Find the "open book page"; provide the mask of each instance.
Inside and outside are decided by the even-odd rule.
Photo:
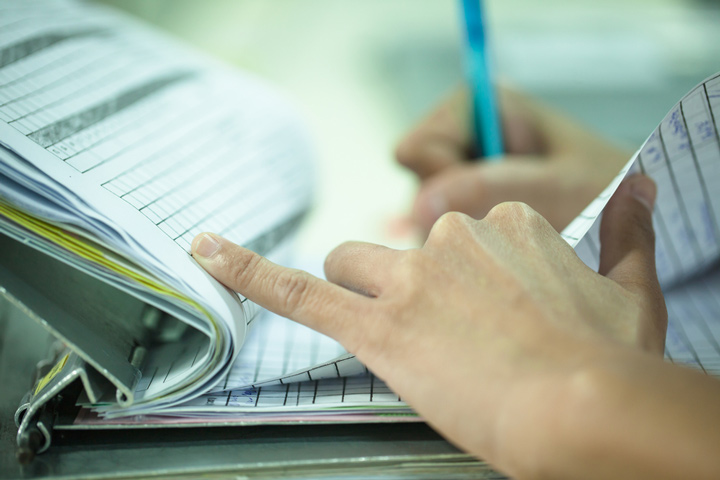
[[[213,387],[213,391],[225,391],[231,389],[254,387],[261,385],[280,384],[301,381],[345,377],[364,373],[368,370],[352,355],[347,353],[338,342],[309,328],[268,312],[266,317],[249,334],[244,347],[235,361],[233,367],[217,385]]]
[[[151,416],[150,421],[164,422],[163,417],[204,418],[220,422],[231,418],[255,417],[256,422],[271,423],[280,419],[287,421],[309,421],[316,416],[330,420],[335,416],[335,421],[350,421],[355,420],[378,421],[370,415],[390,413],[413,417],[414,415],[405,402],[388,388],[386,384],[366,370],[364,374],[347,377],[324,379],[241,389],[235,389],[203,395],[187,402],[158,411],[154,409],[135,409],[134,414],[143,416],[136,420],[143,423],[148,420],[147,415]],[[84,417],[89,421],[101,422],[100,418],[110,421],[127,414],[121,412],[99,410],[99,418],[92,415],[80,415],[78,422],[82,423]],[[174,418],[168,418],[166,423],[174,423]],[[344,419],[339,416],[348,414],[352,417]],[[136,421],[131,417],[126,420],[131,423]],[[352,416],[366,415],[358,418]]]
[[[189,287],[203,289],[197,266],[186,257],[193,236],[203,230],[213,230],[266,255],[295,226],[308,205],[310,179],[308,173],[308,146],[295,118],[280,99],[255,79],[222,69],[121,18],[86,6],[78,7],[51,2],[47,10],[33,2],[25,8],[9,7],[2,17],[5,38],[3,57],[12,60],[1,70],[0,113],[3,143],[43,173],[79,198],[68,200],[93,206],[76,212],[81,226],[102,222],[110,225],[118,237],[105,239],[142,264],[157,267],[155,272],[171,284],[197,282]],[[69,55],[74,61],[61,61]]]
[[[95,241],[127,257],[164,283],[198,302],[209,313],[217,334],[213,343],[213,375],[232,360],[256,308],[246,305],[207,275],[187,254],[192,237],[203,230],[214,231],[272,258],[309,206],[311,179],[309,164],[310,151],[305,134],[286,102],[256,79],[221,67],[126,19],[99,8],[67,2],[11,1],[0,3],[0,140],[4,152],[1,170],[2,182],[23,187],[1,191],[7,202],[14,203],[17,192],[31,190],[36,195],[24,198],[23,210],[52,221],[73,221],[62,226],[81,235],[91,231]],[[205,381],[208,388],[218,379]]]
[[[696,367],[719,376],[720,348],[716,348],[720,337],[720,301],[712,292],[717,290],[719,270],[717,263],[720,256],[720,145],[718,134],[720,127],[720,75],[714,75],[689,92],[667,115],[626,167],[611,184],[562,234],[574,248],[582,260],[594,269],[598,268],[600,248],[599,236],[601,211],[627,172],[641,171],[654,179],[659,190],[653,216],[656,238],[656,260],[658,275],[667,297],[669,321],[666,354],[669,359]],[[699,277],[686,285],[687,280],[713,267],[713,272]]]
[[[575,220],[563,232],[563,237],[574,247],[581,258],[595,270],[599,264],[599,217],[605,204],[628,172],[641,171],[653,178],[659,189],[653,216],[657,239],[656,252],[658,275],[662,285],[667,287],[709,268],[720,256],[720,196],[717,192],[720,185],[720,144],[718,138],[719,122],[716,112],[720,113],[720,75],[715,75],[696,87],[673,108],[626,167],[603,193]]]
[[[720,377],[720,267],[700,277],[678,286],[667,292],[665,296],[669,319],[666,343],[666,357],[673,362],[697,368],[713,376]]]

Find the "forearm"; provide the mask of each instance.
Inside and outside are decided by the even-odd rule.
[[[524,452],[515,450],[508,472],[519,478],[650,479],[675,478],[720,479],[720,381],[701,373],[666,363],[650,355],[622,348],[612,351],[597,363],[579,369],[557,384],[558,389],[528,408],[544,418],[538,418],[531,424],[526,421],[527,436],[515,438],[525,445]]]

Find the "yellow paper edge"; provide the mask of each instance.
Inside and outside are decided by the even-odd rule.
[[[77,236],[58,227],[18,210],[11,206],[0,202],[0,214],[21,226],[48,240],[85,259],[102,266],[120,275],[130,278],[144,286],[161,295],[166,295],[184,302],[199,311],[208,318],[215,333],[216,352],[218,350],[220,337],[216,323],[208,311],[195,301],[167,287],[110,260],[98,249],[87,243]],[[49,374],[41,382],[36,390],[36,394],[53,377],[47,378]]]
[[[61,358],[49,372],[39,381],[34,393],[36,395],[60,372],[65,365],[69,357],[69,354],[67,354],[62,358]]]

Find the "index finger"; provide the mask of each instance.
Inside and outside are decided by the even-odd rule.
[[[191,249],[192,255],[204,269],[220,282],[261,306],[279,315],[289,318],[335,338],[341,337],[352,338],[354,330],[362,328],[359,318],[368,318],[366,313],[371,307],[370,299],[320,279],[306,272],[277,265],[262,256],[211,233],[203,233],[194,238]]]

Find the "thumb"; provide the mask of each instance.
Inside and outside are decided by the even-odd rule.
[[[667,316],[664,301],[657,277],[655,265],[655,237],[652,222],[652,211],[656,196],[656,186],[650,178],[640,174],[636,174],[626,179],[620,186],[604,209],[600,232],[601,247],[599,273],[614,281],[629,291],[639,296],[642,302],[641,306],[648,316],[648,325],[642,326],[641,337],[654,338],[652,344],[664,341],[665,324]]]
[[[600,233],[601,247],[599,273],[604,275],[631,290],[638,289],[638,285],[657,284],[655,269],[655,240],[652,222],[652,211],[656,195],[656,186],[650,178],[638,174],[630,177],[623,181],[603,211]]]

